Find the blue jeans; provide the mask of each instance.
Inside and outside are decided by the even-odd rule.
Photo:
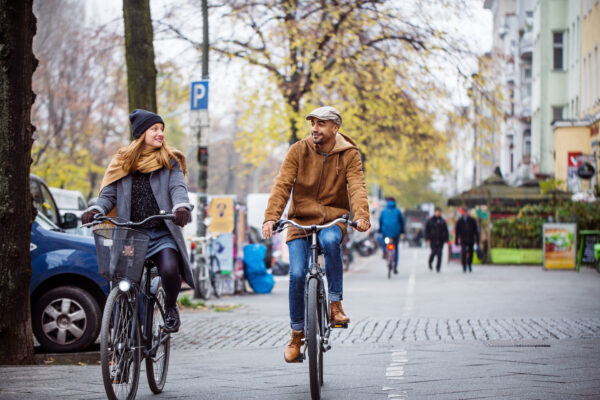
[[[311,237],[295,239],[287,243],[289,249],[290,267],[289,308],[291,324],[291,328],[298,331],[304,331],[304,319],[305,315],[304,296],[305,282],[309,267],[311,248]],[[325,270],[328,283],[328,295],[330,301],[341,301],[343,290],[343,271],[340,245],[342,237],[342,230],[336,225],[320,231],[317,236],[319,245],[324,253],[325,263]]]

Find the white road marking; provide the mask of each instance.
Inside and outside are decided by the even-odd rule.
[[[407,352],[401,349],[397,349],[392,351],[392,360],[390,364],[386,370],[386,379],[391,380],[403,380],[405,372],[404,367],[408,361]],[[388,398],[408,398],[407,392],[390,387],[384,386],[381,391],[395,391],[388,394]]]

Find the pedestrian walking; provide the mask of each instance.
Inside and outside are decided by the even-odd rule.
[[[380,244],[382,248],[384,259],[386,256],[386,244],[383,240],[387,237],[391,239],[396,249],[395,253],[394,273],[398,274],[398,245],[401,234],[404,234],[404,219],[401,211],[397,208],[395,200],[393,197],[388,197],[386,207],[380,214],[379,221]]]
[[[455,233],[456,238],[455,243],[461,246],[461,260],[463,268],[463,272],[467,271],[472,272],[472,264],[474,245],[479,244],[479,230],[476,221],[468,213],[468,208],[464,206],[461,210],[461,216],[456,224]]]
[[[274,222],[280,218],[293,191],[288,218],[301,225],[324,224],[344,215],[350,215],[351,204],[358,231],[365,232],[370,228],[368,201],[360,153],[356,144],[347,136],[339,132],[342,121],[340,113],[333,107],[328,106],[315,109],[305,117],[311,122],[311,135],[291,146],[275,180],[266,209],[262,232],[265,238],[271,238]],[[289,228],[286,239],[290,255],[289,308],[292,332],[290,340],[284,351],[285,362],[295,362],[299,357],[305,322],[304,290],[310,252],[310,233],[296,228]],[[333,324],[343,324],[351,321],[342,308],[343,286],[343,269],[340,245],[346,227],[336,225],[318,232],[319,244],[324,254],[330,304],[330,319]]]
[[[165,293],[165,305],[166,311],[164,331],[169,332],[177,332],[181,323],[176,302],[183,278],[190,286],[194,287],[188,254],[181,228],[190,221],[190,213],[193,207],[190,202],[184,176],[187,172],[185,155],[178,150],[167,146],[164,136],[164,123],[160,115],[144,110],[133,110],[129,117],[134,139],[129,145],[119,149],[111,161],[105,173],[97,202],[82,215],[83,224],[92,222],[95,215],[99,213],[106,215],[116,207],[116,216],[127,221],[138,222],[150,216],[159,214],[161,210],[174,213],[175,217],[174,221],[166,220],[152,221],[140,229],[150,237],[146,259],[151,258],[157,264],[158,270]]]
[[[426,241],[430,245],[431,251],[428,264],[431,271],[432,269],[432,262],[437,256],[436,270],[439,274],[441,266],[442,253],[444,244],[448,241],[449,235],[447,225],[445,221],[441,216],[441,208],[435,207],[434,216],[427,221],[425,233]]]

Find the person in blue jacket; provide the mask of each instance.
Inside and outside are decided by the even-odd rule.
[[[383,240],[385,237],[390,237],[396,247],[395,258],[395,266],[394,273],[397,274],[398,254],[398,245],[401,234],[405,234],[404,227],[404,219],[401,211],[397,208],[395,200],[393,197],[388,197],[386,207],[381,213],[379,219],[379,231],[382,237],[382,241],[381,241],[384,257],[386,253],[386,245]]]

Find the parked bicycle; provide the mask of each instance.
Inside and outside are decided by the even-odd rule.
[[[212,236],[206,236],[204,237],[195,237],[192,239],[195,244],[196,242],[193,266],[193,277],[195,286],[194,293],[194,297],[208,300],[213,293],[218,299],[222,293],[222,286],[220,282],[221,269],[219,260],[214,249],[216,243],[216,238]]]
[[[385,237],[384,241],[386,245],[386,259],[388,270],[388,279],[391,279],[392,272],[396,270],[397,266],[396,265],[396,253],[397,249],[395,244],[393,238],[389,237]]]
[[[161,393],[164,387],[168,370],[170,351],[170,334],[164,331],[165,309],[165,293],[154,262],[150,260],[145,260],[149,238],[144,232],[134,229],[154,220],[173,220],[174,214],[166,214],[151,216],[140,222],[123,222],[98,214],[93,223],[82,226],[93,226],[100,274],[110,280],[110,292],[105,305],[102,321],[100,338],[101,366],[104,387],[108,398],[112,400],[134,399],[138,389],[141,360],[145,358],[148,383],[153,393]]]
[[[305,294],[305,337],[302,341],[303,349],[300,354],[300,363],[308,356],[309,366],[309,375],[311,395],[313,400],[320,399],[320,391],[323,384],[323,353],[330,349],[329,339],[331,328],[347,328],[347,324],[330,325],[330,319],[326,288],[323,280],[324,272],[319,263],[319,254],[322,253],[317,239],[319,231],[330,227],[337,223],[342,223],[357,227],[356,223],[344,216],[324,225],[302,226],[290,220],[283,219],[276,221],[273,227],[274,232],[281,232],[288,225],[292,225],[302,230],[311,232],[311,252],[309,270],[306,276]]]

